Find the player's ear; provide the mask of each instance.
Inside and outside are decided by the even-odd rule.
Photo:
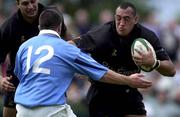
[[[16,4],[18,7],[19,3],[19,0],[16,0]]]
[[[38,25],[38,29],[40,30],[40,25]]]
[[[59,35],[61,35],[62,25],[62,23],[60,23],[58,29]]]
[[[137,24],[139,19],[138,15],[136,15],[134,19],[135,23],[136,24]]]

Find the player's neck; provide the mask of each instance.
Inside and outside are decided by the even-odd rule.
[[[27,17],[23,17],[25,21],[26,21],[31,24],[32,23],[36,20],[38,16],[36,16],[31,18]]]

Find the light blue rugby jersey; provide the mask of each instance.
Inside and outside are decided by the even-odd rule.
[[[66,103],[66,98],[65,93],[69,86],[73,78],[74,73],[80,73],[86,75],[95,80],[100,80],[107,71],[109,69],[101,65],[95,61],[88,55],[82,52],[76,47],[68,43],[61,39],[57,36],[52,34],[42,34],[32,38],[21,45],[17,53],[15,67],[14,71],[20,82],[17,88],[15,95],[15,102],[23,105],[27,107],[41,106],[51,105],[62,104]]]

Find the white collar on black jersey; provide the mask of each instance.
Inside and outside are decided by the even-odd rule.
[[[44,29],[40,31],[39,34],[39,35],[44,34],[52,34],[58,36],[60,38],[59,34],[55,31],[53,30]]]

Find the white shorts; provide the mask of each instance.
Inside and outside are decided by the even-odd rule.
[[[29,108],[27,108],[19,104],[16,105],[17,112],[16,117],[76,117],[76,116],[73,112],[71,108],[68,104],[61,105],[51,106],[44,106]]]

